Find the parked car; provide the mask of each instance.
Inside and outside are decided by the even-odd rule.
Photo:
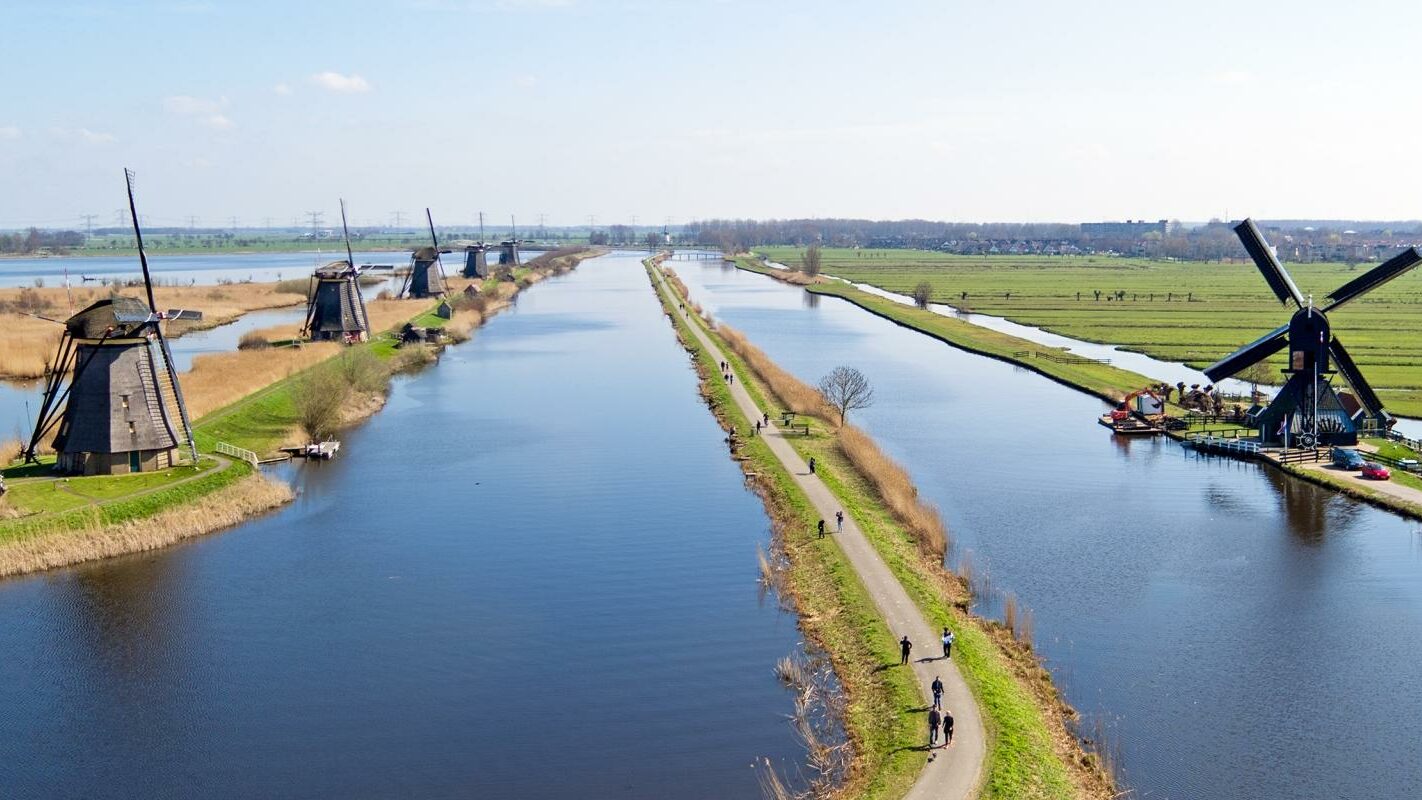
[[[1330,452],[1333,465],[1341,469],[1350,470],[1362,469],[1367,462],[1357,450],[1343,447],[1333,447]]]
[[[1389,470],[1380,464],[1372,462],[1365,462],[1362,468],[1361,477],[1373,480],[1387,480],[1391,477]]]

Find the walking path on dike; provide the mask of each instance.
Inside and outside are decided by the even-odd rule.
[[[858,527],[851,515],[846,513],[843,534],[832,534],[865,586],[895,638],[907,635],[913,644],[911,664],[927,707],[928,688],[935,676],[942,678],[945,690],[942,704],[955,718],[954,744],[950,747],[932,750],[920,775],[905,797],[914,800],[933,798],[969,798],[975,796],[985,757],[985,734],[977,704],[954,662],[941,658],[941,631],[932,627]],[[835,495],[815,476],[773,423],[762,433],[770,450],[785,467],[832,531],[835,512],[844,508]],[[717,363],[730,360],[686,309],[673,302],[671,308],[685,318],[695,337]],[[730,386],[732,398],[749,419],[761,418],[765,412],[757,407],[740,380]],[[659,267],[651,269],[669,298],[679,296],[667,283]],[[919,715],[921,741],[926,745],[928,738],[926,711]]]

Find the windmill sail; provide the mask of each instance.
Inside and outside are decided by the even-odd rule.
[[[1286,303],[1291,300],[1301,309],[1305,304],[1303,295],[1280,263],[1253,220],[1247,218],[1234,228],[1244,247],[1280,301]]]
[[[1331,311],[1365,293],[1371,291],[1404,274],[1422,262],[1422,256],[1415,247],[1409,247],[1363,275],[1345,284],[1328,295],[1332,302],[1322,310],[1326,312]]]

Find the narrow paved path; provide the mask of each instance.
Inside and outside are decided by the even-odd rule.
[[[915,800],[931,798],[973,798],[985,758],[985,734],[978,708],[955,663],[941,658],[941,630],[933,629],[848,513],[842,534],[833,535],[860,577],[895,638],[907,635],[913,644],[911,663],[927,706],[930,685],[936,675],[945,685],[943,704],[955,717],[954,746],[925,753],[927,764],[906,797]],[[809,468],[773,423],[763,434],[771,452],[782,462],[827,524],[827,529],[833,530],[834,513],[844,507],[818,477],[809,473]],[[691,316],[674,302],[672,308],[684,317],[699,342],[717,362],[728,360],[718,345]],[[767,411],[757,407],[740,380],[730,386],[732,398],[749,419],[759,418]],[[652,270],[669,297],[676,298],[677,294],[666,282],[659,268]],[[927,742],[926,712],[916,713],[924,746]]]

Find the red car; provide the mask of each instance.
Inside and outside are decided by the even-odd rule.
[[[1371,462],[1366,462],[1361,469],[1361,477],[1374,480],[1387,480],[1391,477],[1388,469],[1377,463]]]

